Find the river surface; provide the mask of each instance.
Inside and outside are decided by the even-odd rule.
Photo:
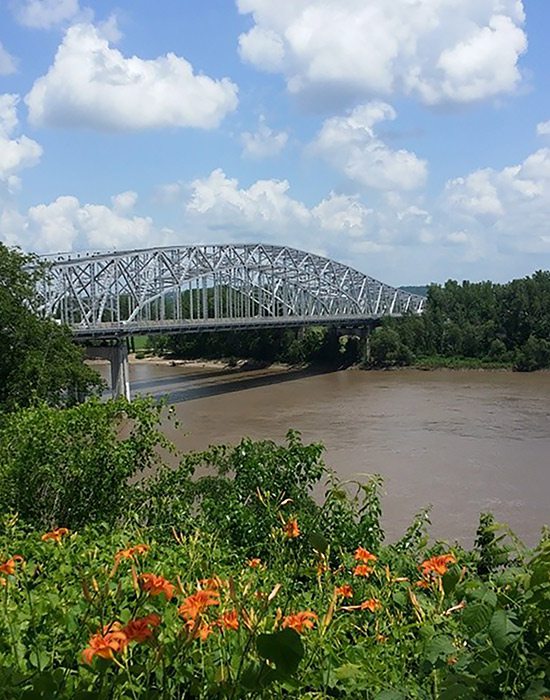
[[[185,365],[174,366],[139,363],[130,365],[132,392],[166,397],[175,407],[181,428],[178,432],[167,426],[167,434],[183,450],[203,449],[212,443],[236,442],[243,436],[281,441],[289,427],[300,430],[305,441],[322,441],[326,447],[325,461],[343,479],[357,479],[366,474],[379,473],[385,480],[384,525],[389,541],[399,537],[419,509],[432,503],[431,537],[472,544],[480,511],[491,510],[500,521],[506,521],[527,544],[535,544],[543,524],[550,524],[550,372],[530,374],[503,372],[437,370],[430,372],[411,370],[369,372],[355,369],[333,372],[310,372],[275,369],[248,371]]]

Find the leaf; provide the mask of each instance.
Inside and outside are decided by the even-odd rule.
[[[290,676],[295,673],[304,654],[304,648],[299,635],[293,630],[288,628],[272,634],[262,634],[258,636],[256,644],[258,653],[261,657],[274,663],[278,671],[282,672],[285,676]]]
[[[403,692],[391,689],[387,689],[382,691],[375,696],[373,700],[407,700],[407,696]]]
[[[322,554],[326,553],[329,543],[327,539],[321,534],[317,532],[313,532],[309,535],[308,539],[312,547],[318,552]]]
[[[455,566],[450,569],[443,575],[442,580],[443,589],[446,595],[450,595],[454,590],[460,578],[460,569]]]
[[[504,649],[518,639],[521,634],[522,629],[515,624],[504,610],[497,610],[493,615],[489,627],[489,633],[496,648],[500,650]]]
[[[480,602],[469,605],[465,608],[462,616],[462,620],[464,624],[471,633],[475,634],[486,628],[489,624],[493,611],[493,607],[484,602]]]
[[[451,638],[444,635],[437,635],[427,641],[424,647],[424,654],[426,659],[433,665],[439,660],[443,660],[446,661],[449,656],[456,652],[456,650],[452,642]]]

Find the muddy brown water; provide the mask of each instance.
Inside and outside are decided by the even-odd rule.
[[[543,524],[550,524],[550,372],[523,374],[507,372],[406,370],[386,372],[367,372],[355,369],[333,372],[294,371],[275,368],[247,372],[214,367],[157,365],[152,363],[131,364],[132,393],[166,396],[174,406],[182,429],[165,428],[170,438],[184,451],[203,449],[214,443],[236,442],[243,436],[281,441],[290,427],[300,430],[305,441],[322,441],[326,447],[325,461],[344,479],[356,479],[366,474],[381,473],[385,482],[383,522],[389,541],[400,536],[420,508],[432,503],[431,537],[472,544],[480,511],[491,510],[500,521],[506,521],[527,544],[535,544]]]

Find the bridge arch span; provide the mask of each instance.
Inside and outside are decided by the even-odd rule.
[[[304,325],[316,323],[360,323],[408,313],[421,314],[424,308],[426,298],[393,288],[358,271],[328,258],[289,247],[260,244],[226,244],[220,245],[176,246],[117,252],[44,256],[43,260],[49,262],[48,271],[39,287],[42,313],[69,325],[75,336],[83,338],[109,338],[142,333],[179,332],[273,325]]]

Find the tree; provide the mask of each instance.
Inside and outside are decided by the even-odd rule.
[[[69,329],[59,325],[52,320],[39,317],[33,310],[38,306],[36,283],[46,271],[33,256],[23,254],[18,249],[11,249],[0,243],[0,413],[42,402],[55,406],[69,406],[96,392],[102,384],[99,375],[84,363],[82,350],[73,343]]]

